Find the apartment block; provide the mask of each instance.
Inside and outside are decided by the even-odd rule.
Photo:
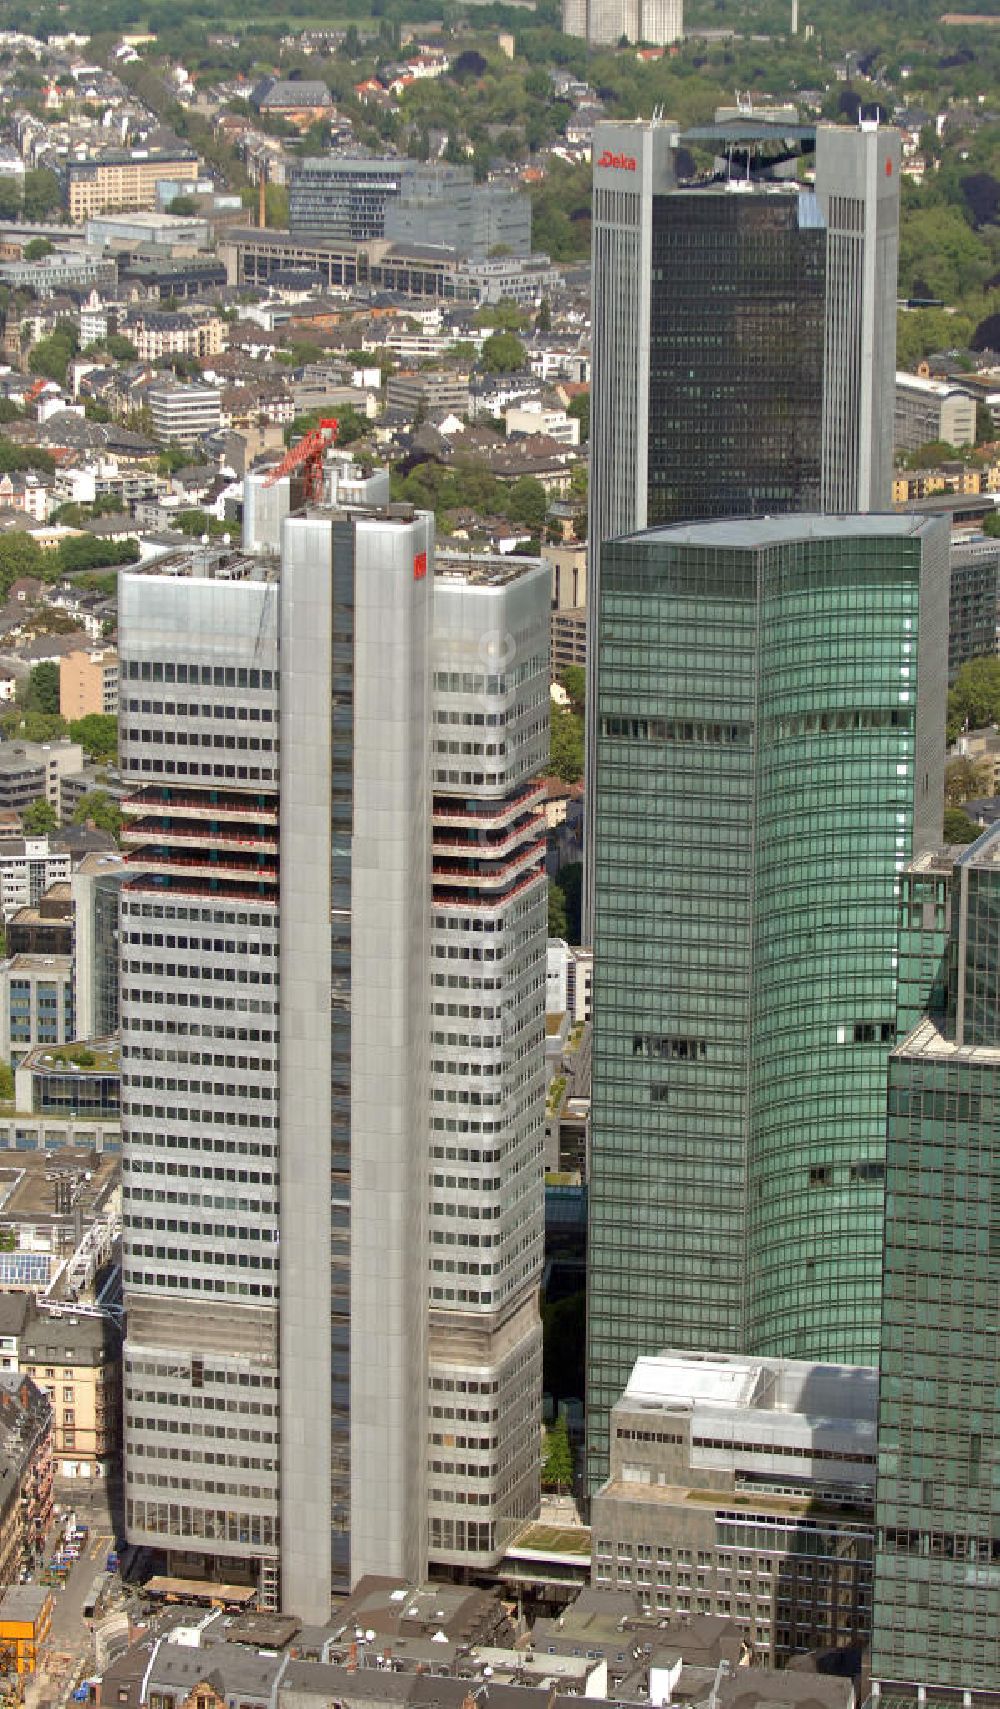
[[[894,445],[897,452],[910,452],[930,443],[939,441],[957,447],[976,444],[976,400],[958,386],[897,370],[895,381]]]
[[[64,850],[52,848],[47,837],[0,839],[0,915],[6,924],[20,908],[38,905],[43,895],[53,884],[69,882],[71,872],[71,855]]]
[[[91,714],[118,715],[118,655],[113,648],[80,650],[64,655],[59,666],[60,714],[64,719],[75,720]]]
[[[68,956],[17,954],[0,963],[0,1057],[14,1065],[33,1047],[40,1044],[61,1045],[75,1037],[73,997],[72,958]]]
[[[154,432],[159,440],[192,448],[203,435],[218,428],[221,421],[221,403],[219,390],[203,385],[159,384],[148,388],[147,401],[152,415]]]

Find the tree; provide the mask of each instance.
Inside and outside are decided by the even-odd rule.
[[[21,577],[39,577],[41,572],[43,553],[36,541],[26,534],[14,532],[0,537],[0,592],[5,597],[13,583]]]
[[[519,338],[512,332],[502,331],[493,334],[484,342],[480,357],[480,364],[486,373],[498,373],[522,370],[526,362],[524,348]]]
[[[44,661],[33,667],[30,673],[28,691],[22,703],[23,708],[51,715],[59,715],[60,693],[60,674],[58,665],[50,661]]]
[[[574,397],[567,406],[566,412],[569,417],[579,420],[581,442],[585,442],[589,439],[590,425],[590,393],[586,392]]]
[[[547,509],[547,499],[544,487],[535,477],[525,476],[515,481],[510,489],[505,511],[511,521],[522,524],[537,533],[544,527]]]
[[[982,524],[983,532],[988,536],[995,538],[1000,538],[1000,511],[995,511],[985,517]]]
[[[31,240],[26,244],[23,253],[23,260],[30,262],[40,260],[55,252],[55,246],[46,239],[40,237]]]
[[[77,825],[92,824],[96,829],[104,831],[114,837],[116,841],[120,840],[122,816],[119,804],[107,791],[98,789],[85,794],[78,803],[72,815],[72,822]]]
[[[28,358],[29,370],[40,377],[51,379],[61,385],[65,384],[68,365],[74,353],[71,341],[63,335],[54,331],[51,335],[38,341],[31,349]]]
[[[546,1434],[542,1475],[542,1482],[545,1487],[562,1491],[571,1487],[573,1480],[573,1456],[568,1434],[568,1428],[565,1415],[560,1415],[551,1429]]]
[[[61,211],[62,199],[60,184],[55,173],[45,168],[28,170],[24,175],[23,214],[26,221],[40,223],[54,213]]]
[[[172,199],[166,210],[171,216],[194,216],[197,212],[197,205],[193,197],[181,194]]]
[[[559,677],[559,681],[569,696],[571,710],[580,716],[584,712],[586,695],[586,672],[584,666],[570,665],[564,668]]]
[[[46,835],[58,828],[58,817],[52,805],[45,798],[39,798],[23,810],[21,816],[23,829],[27,835]]]
[[[961,808],[946,807],[944,812],[943,827],[944,843],[949,844],[968,844],[980,836],[984,828],[971,819]]]
[[[966,801],[985,794],[989,786],[990,776],[988,767],[976,763],[966,755],[948,761],[945,771],[944,798],[946,807],[959,807]]]
[[[5,1061],[0,1060],[0,1101],[7,1103],[12,1103],[15,1096],[14,1074],[11,1065]]]
[[[567,939],[568,921],[565,896],[561,888],[555,881],[550,879],[548,886],[548,937]]]
[[[99,763],[116,763],[118,747],[118,718],[112,714],[91,713],[69,723],[69,734],[72,740],[81,744],[89,758]]]
[[[535,322],[535,331],[541,334],[548,334],[552,328],[552,318],[550,305],[547,298],[543,298],[540,303]]]
[[[0,727],[8,740],[20,739],[26,741],[39,743],[50,742],[65,736],[67,727],[61,716],[30,710],[13,709],[0,716]]]
[[[980,728],[1000,721],[1000,657],[989,656],[968,661],[961,667],[948,698],[948,737],[952,741],[963,728]]]
[[[138,351],[135,345],[124,335],[113,333],[108,335],[105,341],[105,347],[110,355],[117,361],[135,361],[138,356]]]
[[[576,782],[583,776],[584,760],[583,720],[568,708],[557,707],[553,702],[551,710],[550,733],[550,774],[568,783]]]

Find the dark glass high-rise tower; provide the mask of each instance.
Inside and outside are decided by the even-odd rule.
[[[825,126],[796,130],[799,143],[816,143],[814,188],[774,175],[678,184],[676,170],[679,133],[668,121],[601,124],[594,135],[593,312],[587,659],[589,676],[585,934],[593,917],[594,752],[601,648],[598,628],[603,542],[645,526],[726,516],[772,515],[793,511],[865,512],[888,507],[891,497],[900,144],[895,130]],[[691,138],[722,150],[738,131],[740,149],[774,150],[774,135],[751,124]]]
[[[605,1475],[607,1417],[638,1354],[662,1346],[868,1364],[878,1358],[886,1061],[895,1037],[897,888],[903,863],[940,839],[947,620],[947,526],[906,516],[827,518],[816,515],[655,528],[605,545],[600,595],[601,668],[597,724],[597,801],[593,1093],[588,1290],[588,1423],[593,1477]]]

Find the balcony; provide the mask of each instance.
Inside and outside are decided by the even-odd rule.
[[[432,809],[434,825],[460,826],[472,828],[497,827],[509,822],[529,810],[537,810],[545,800],[545,783],[539,780],[500,801],[469,801],[443,794],[435,795]]]
[[[461,910],[478,909],[495,911],[520,893],[545,880],[545,872],[543,864],[529,873],[508,889],[481,899],[472,893],[460,890],[442,890],[436,884],[431,904],[436,908],[456,908]]]
[[[520,817],[514,824],[502,830],[492,829],[488,831],[478,828],[465,837],[446,835],[436,830],[433,837],[433,848],[436,855],[438,851],[483,856],[490,858],[500,858],[517,848],[528,836],[536,838],[544,829],[544,822],[540,815],[533,814]]]
[[[258,794],[246,792],[209,790],[194,793],[188,789],[175,791],[166,787],[147,786],[121,802],[122,815],[163,814],[171,818],[188,817],[199,819],[207,817],[214,820],[240,818],[277,824],[278,802],[276,792]]]
[[[143,818],[122,825],[122,843],[137,848],[150,844],[157,846],[168,846],[196,843],[208,848],[237,851],[259,849],[277,851],[277,830],[266,826],[199,824],[188,825]]]
[[[515,876],[523,872],[525,867],[544,860],[545,841],[537,840],[519,848],[511,859],[504,861],[485,860],[473,849],[467,862],[442,861],[434,858],[432,872],[435,886],[442,880],[475,888],[503,887]]]

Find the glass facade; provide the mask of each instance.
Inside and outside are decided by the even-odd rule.
[[[894,1688],[927,1688],[928,1702],[961,1701],[960,1693],[996,1693],[1000,1687],[1000,1537],[997,1520],[1000,1455],[996,1305],[1000,1279],[1000,836],[994,827],[959,859],[951,879],[949,1013],[920,1020],[890,1059],[875,1588],[871,1673],[891,1698]],[[902,941],[917,923],[904,905]]]
[[[718,188],[659,196],[653,202],[649,366],[648,521],[653,523],[731,515],[751,515],[817,508],[820,494],[819,424],[822,412],[826,233],[820,223],[805,225],[802,206],[812,198],[736,193]]]
[[[598,713],[593,1105],[588,1317],[590,1475],[606,1476],[607,1418],[637,1355],[666,1346],[871,1364],[878,1354],[885,1062],[895,1038],[895,942],[898,872],[909,855],[918,800],[933,794],[939,776],[917,740],[918,611],[922,586],[922,532],[905,519],[847,522],[795,519],[657,530],[606,544],[602,553],[600,695]]]

